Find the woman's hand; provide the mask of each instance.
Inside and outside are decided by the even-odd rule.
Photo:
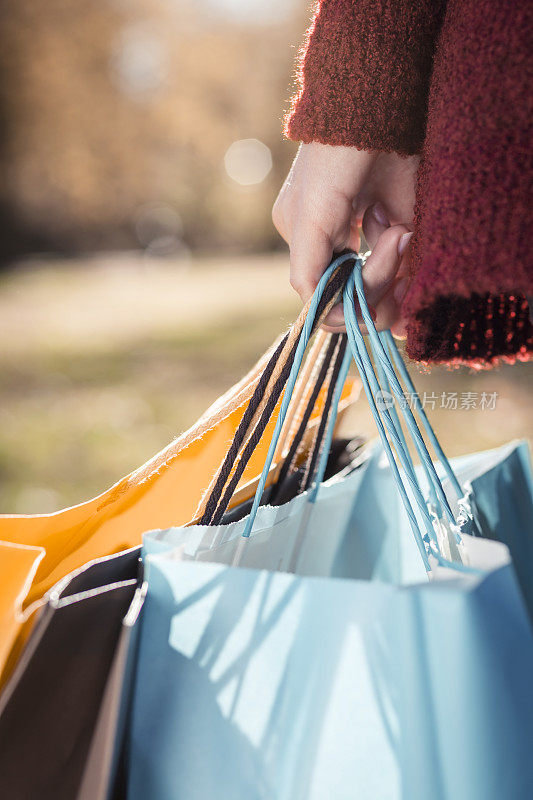
[[[401,302],[407,289],[407,264],[409,240],[412,234],[415,177],[418,164],[418,157],[403,158],[394,154],[380,154],[349,147],[331,146],[313,142],[301,145],[295,160],[273,208],[274,225],[290,247],[291,283],[305,304],[335,253],[347,248],[357,250],[359,246],[358,227],[362,224],[365,238],[372,249],[364,270],[364,279],[368,303],[374,310],[378,329],[391,328],[397,336],[405,335],[405,322],[401,310]],[[343,308],[339,304],[328,314],[326,328],[337,332],[344,327]]]

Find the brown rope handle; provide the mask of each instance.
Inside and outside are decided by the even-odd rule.
[[[294,352],[292,357],[283,370],[275,390],[269,399],[259,422],[246,444],[230,478],[223,495],[211,520],[210,524],[216,525],[220,523],[241,478],[245,468],[258,444],[265,430],[269,420],[280,397],[288,378],[294,357]],[[334,302],[333,300],[330,305],[326,310],[324,316],[328,313]]]
[[[322,422],[329,409],[327,402],[329,396],[329,392],[334,371],[335,360],[339,351],[340,339],[328,366],[325,382],[326,394],[326,401],[323,407],[319,425],[314,429],[311,442],[309,446],[304,468],[304,472],[299,484],[298,491],[302,491],[307,482],[307,480],[314,463],[314,455],[316,451],[321,445],[321,441],[325,431],[322,427]]]
[[[258,381],[235,433],[233,440],[222,464],[213,477],[201,500],[195,516],[200,516],[198,524],[208,524],[216,507],[216,497],[220,495],[227,479],[224,475],[224,468],[227,463],[235,461],[248,431],[253,424],[255,413],[266,392],[275,367],[282,354],[288,338],[288,332],[282,339],[274,351]]]
[[[311,459],[308,464],[300,486],[301,492],[309,489],[314,479],[316,469],[321,451],[324,445],[324,439],[330,414],[332,413],[332,406],[335,389],[339,376],[347,345],[347,336],[344,334],[339,337],[337,350],[335,354],[324,407],[321,419],[316,434],[315,442],[312,451]]]
[[[306,359],[305,369],[305,382],[308,383],[310,378],[312,379],[313,371],[317,372],[317,366],[320,367],[320,363],[323,361],[324,355],[327,349],[327,344],[331,335],[323,331],[319,331],[311,348],[308,359]],[[203,497],[195,516],[200,518],[199,523],[210,512],[211,508],[208,504],[208,499],[218,488],[222,481],[220,477],[222,465],[214,476],[206,490],[204,492]],[[237,467],[240,457],[242,457],[242,452],[250,437],[251,431],[257,422],[260,415],[264,409],[268,391],[268,386],[264,393],[264,401],[258,407],[250,424],[242,445],[232,467],[229,477],[230,478]],[[303,383],[296,397],[291,398],[291,405],[293,421],[298,414],[298,419],[302,419],[299,406],[302,402],[302,396],[306,387]],[[295,431],[288,432],[286,424],[281,432],[291,441],[291,435],[294,435]],[[274,456],[274,464],[281,459],[281,455]],[[228,452],[226,459],[229,460],[234,453]],[[278,453],[279,442],[278,447],[276,451]],[[284,447],[281,451],[283,454]]]
[[[288,359],[281,367],[281,358],[274,377],[274,370],[271,377],[276,380],[270,394],[264,398],[263,409],[258,422],[245,445],[236,466],[234,462],[240,450],[234,439],[218,475],[216,486],[209,498],[199,524],[219,524],[248,462],[266,427],[288,378],[294,359],[304,319],[300,325],[302,315],[308,313],[309,301],[304,308],[297,321],[297,335],[291,335],[293,329],[288,333],[292,343]],[[336,302],[338,293],[343,286],[353,266],[350,262],[344,262],[332,275],[319,302],[313,325],[313,330],[318,327]],[[216,500],[219,487],[226,487],[220,501]],[[254,401],[256,393],[255,392],[247,410],[246,414]],[[251,412],[250,419],[255,414]]]
[[[324,383],[326,390],[326,396],[320,419],[319,424],[314,430],[312,440],[307,449],[303,472],[299,480],[298,493],[305,491],[310,487],[314,478],[318,459],[322,449],[334,393],[346,347],[346,337],[341,334],[337,334],[337,345],[329,363]],[[300,446],[294,457],[293,471],[297,470],[297,463],[302,447]]]
[[[194,517],[200,517],[198,524],[208,524],[216,507],[216,497],[220,496],[228,477],[228,464],[230,465],[229,473],[236,463],[240,451],[264,410],[268,398],[273,388],[277,383],[283,366],[294,351],[302,329],[306,319],[311,299],[309,299],[288,332],[281,340],[269,360],[249,402],[246,410],[240,422],[229,450],[221,466],[210,482],[201,499]]]
[[[298,425],[305,408],[304,402],[309,394],[308,389],[311,385],[311,391],[315,382],[326,353],[329,340],[333,335],[320,330],[316,336],[301,374],[291,401],[273,460],[275,464],[281,461],[284,448],[283,438],[290,441],[298,429]],[[264,402],[260,404],[254,415],[250,427],[252,431],[264,408],[268,391],[267,387]],[[251,434],[250,428],[246,434],[245,440],[230,473],[230,479],[237,466],[239,459],[242,455],[242,449],[246,444]],[[217,472],[213,478],[208,488],[204,493],[204,498],[208,497],[218,480],[219,472]],[[200,510],[196,516],[201,516],[204,512]],[[276,377],[275,373],[269,383]],[[293,425],[296,417],[297,424]],[[289,430],[290,425],[294,430]],[[299,409],[301,404],[303,408]]]
[[[314,428],[304,467],[304,471],[299,484],[298,491],[301,492],[307,484],[308,477],[312,472],[314,464],[316,450],[320,449],[321,443],[325,430],[322,425],[325,416],[327,416],[329,409],[327,402],[337,356],[339,351],[340,340],[337,340],[337,346],[328,366],[328,369],[325,381],[326,399],[318,426]]]
[[[301,421],[322,366],[332,334],[320,329],[316,334],[310,348],[303,367],[298,377],[277,446],[273,458],[273,463],[276,464],[280,462],[286,450],[287,443],[292,441],[300,426]]]
[[[321,364],[319,372],[314,382],[313,387],[299,425],[284,461],[269,499],[270,504],[274,503],[280,489],[289,474],[293,471],[310,418],[317,401],[320,392],[326,380],[334,354],[337,348],[339,334],[331,336],[327,349]]]

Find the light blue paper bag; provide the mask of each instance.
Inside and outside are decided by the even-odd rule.
[[[533,784],[533,691],[533,637],[506,543],[524,563],[523,576],[531,575],[531,538],[531,477],[522,444],[448,463],[437,447],[442,466],[435,469],[406,409],[406,423],[421,456],[422,467],[413,468],[396,412],[377,408],[375,398],[380,386],[398,396],[387,351],[392,342],[372,331],[365,306],[358,262],[344,294],[348,337],[383,439],[363,468],[321,484],[325,458],[320,465],[315,488],[280,508],[258,507],[276,440],[275,434],[250,517],[227,526],[174,529],[145,536],[145,562],[148,590],[142,623],[128,755],[128,800],[308,799],[407,800],[527,800]],[[380,383],[363,348],[353,310],[354,284],[369,331]],[[278,435],[302,354],[297,353],[276,430]],[[310,329],[304,329],[299,346],[303,352]],[[318,297],[335,263],[318,286]]]

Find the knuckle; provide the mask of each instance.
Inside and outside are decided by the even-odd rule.
[[[289,280],[291,287],[298,293],[302,283],[300,278],[298,276],[291,274]]]
[[[287,230],[287,211],[286,204],[283,200],[278,198],[275,202],[272,208],[272,220],[277,232],[284,237]]]
[[[272,220],[276,229],[280,230],[279,229],[282,223],[282,212],[279,201],[277,199],[272,208]]]
[[[301,297],[304,294],[306,286],[306,282],[301,275],[293,274],[291,273],[289,281],[291,286],[297,294],[298,293]]]
[[[381,234],[380,238],[385,245],[390,246],[397,244],[398,240],[405,233],[410,231],[406,226],[402,225],[396,225],[390,227]]]

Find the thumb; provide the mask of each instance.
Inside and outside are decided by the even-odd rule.
[[[389,228],[382,233],[366,262],[363,272],[363,280],[367,302],[377,310],[380,303],[392,287],[399,275],[401,262],[406,252],[412,233],[406,225],[396,225]]]

